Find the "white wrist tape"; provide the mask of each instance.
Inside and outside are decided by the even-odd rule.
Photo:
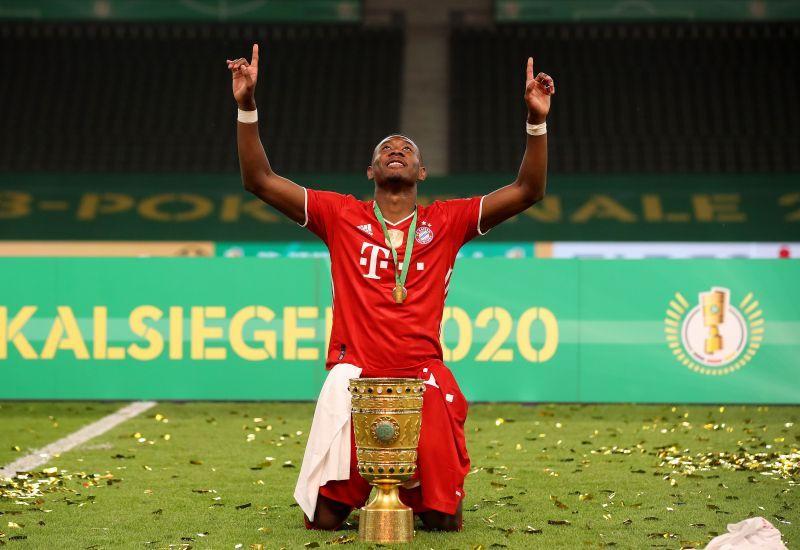
[[[534,136],[538,136],[543,135],[547,133],[547,126],[546,122],[539,124],[533,124],[526,122],[526,131],[528,135]]]
[[[258,110],[246,111],[238,109],[238,113],[237,120],[243,123],[254,123],[258,121]]]

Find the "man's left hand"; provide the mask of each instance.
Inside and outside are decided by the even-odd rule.
[[[528,109],[528,122],[532,124],[539,124],[545,121],[550,108],[550,96],[555,93],[555,88],[553,79],[548,75],[542,72],[534,77],[533,68],[533,58],[529,57],[527,62],[526,81],[526,85],[524,98]]]

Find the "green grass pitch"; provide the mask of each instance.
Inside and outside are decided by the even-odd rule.
[[[798,448],[800,444],[800,406],[539,405],[473,404],[466,424],[473,469],[467,480],[463,532],[433,533],[418,530],[412,548],[454,549],[499,548],[661,548],[702,547],[716,534],[726,532],[726,525],[754,516],[766,516],[783,534],[788,548],[800,548],[800,513]],[[0,547],[95,549],[108,548],[324,548],[339,542],[359,549],[354,517],[341,533],[305,531],[292,495],[314,406],[307,403],[164,403],[38,468],[52,472],[40,495],[16,494],[8,482],[0,483]],[[116,403],[0,402],[0,464],[5,464],[120,407]],[[712,452],[757,455],[746,470],[735,470],[701,455]],[[682,464],[669,465],[667,456],[682,457]]]

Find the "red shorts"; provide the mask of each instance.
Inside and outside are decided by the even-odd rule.
[[[413,489],[400,488],[400,499],[417,513],[432,510],[454,515],[464,496],[463,484],[470,467],[470,461],[467,453],[464,432],[464,426],[468,405],[450,370],[441,361],[429,361],[402,372],[370,371],[364,370],[360,377],[365,378],[385,376],[414,378],[418,377],[435,384],[427,384],[423,397],[422,420],[418,451],[418,468],[415,475],[420,485]],[[357,471],[356,449],[351,427],[351,453],[350,476],[349,480],[331,481],[320,488],[321,495],[354,508],[364,506],[372,488]]]

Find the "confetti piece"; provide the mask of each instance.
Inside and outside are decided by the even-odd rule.
[[[203,461],[201,460],[190,460],[189,463],[193,465],[202,465],[203,463]]]
[[[352,543],[356,541],[356,536],[350,535],[341,535],[325,543],[331,545],[336,545],[347,544]]]
[[[527,526],[524,532],[524,533],[529,534],[541,534],[543,533],[542,529],[535,528],[529,525],[530,526]]]
[[[677,539],[678,537],[679,536],[673,533],[665,532],[660,533],[656,532],[654,533],[650,533],[646,536],[649,538],[655,539],[659,538],[672,539]]]
[[[785,517],[777,515],[772,516],[780,523],[785,524],[791,524],[791,521],[787,520]]]
[[[317,548],[320,546],[318,542],[308,542],[303,545],[307,548]]]
[[[548,520],[548,524],[551,525],[565,526],[572,525],[570,524],[572,523],[567,520]]]
[[[245,509],[251,507],[252,504],[250,503],[245,503],[236,506],[234,507],[238,510]]]
[[[564,510],[568,509],[568,506],[561,502],[556,496],[552,495],[550,495],[550,499],[556,507],[562,510]]]

